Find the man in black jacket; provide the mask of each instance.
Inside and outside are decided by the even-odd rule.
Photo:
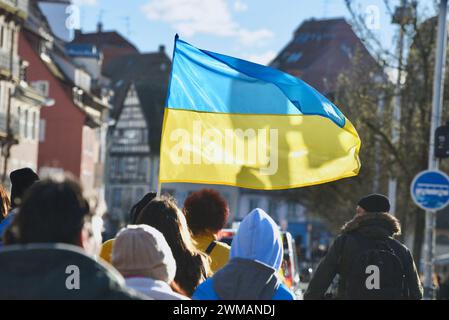
[[[337,274],[339,275],[337,299],[422,299],[422,288],[413,258],[409,250],[392,237],[400,234],[401,230],[399,221],[389,213],[390,205],[388,198],[374,193],[360,200],[357,207],[357,213],[353,219],[344,225],[339,235],[317,268],[304,296],[305,299],[313,300],[324,299],[326,291]],[[383,290],[382,286],[388,282],[397,284],[396,296],[392,293],[393,289]],[[387,271],[383,271],[387,266],[391,268]],[[358,284],[362,290],[355,288]]]
[[[81,187],[75,182],[67,179],[61,182],[45,180],[36,183],[27,191],[20,208],[6,233],[5,246],[0,252],[0,299],[140,299],[140,295],[125,288],[124,281],[120,274],[111,267],[94,260],[101,243],[101,219],[92,215],[87,202],[83,197]]]

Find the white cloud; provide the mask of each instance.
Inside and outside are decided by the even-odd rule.
[[[94,6],[98,5],[98,0],[73,0],[73,4],[79,6]]]
[[[247,10],[248,9],[248,5],[247,4],[240,0],[236,0],[234,3],[233,7],[236,12],[242,12]]]
[[[245,59],[252,62],[257,63],[264,65],[268,65],[276,56],[277,54],[275,51],[271,50],[268,51],[260,54],[249,54],[244,56]]]
[[[259,46],[264,44],[273,37],[273,33],[269,30],[265,29],[250,30],[242,27],[233,19],[229,5],[228,0],[152,0],[141,8],[148,19],[155,21],[161,21],[169,23],[173,28],[183,36],[190,37],[196,34],[210,34],[223,37],[236,37],[241,44],[248,45],[255,45]]]
[[[247,46],[262,46],[266,44],[267,44],[268,40],[272,38],[273,34],[270,30],[264,29],[260,29],[252,31],[251,31],[244,29],[240,29],[238,32],[238,36],[241,43]]]

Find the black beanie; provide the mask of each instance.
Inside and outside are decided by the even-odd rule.
[[[32,186],[35,182],[39,180],[38,176],[32,169],[28,168],[19,169],[14,171],[10,173],[11,189],[11,207],[14,208],[20,205],[23,196],[27,189]]]
[[[389,212],[390,210],[390,204],[389,200],[386,196],[379,194],[371,194],[361,199],[358,203],[358,205],[366,211],[369,212]]]

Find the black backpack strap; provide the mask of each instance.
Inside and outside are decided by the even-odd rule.
[[[215,240],[213,240],[206,249],[205,252],[208,255],[210,255],[217,244],[217,241]]]

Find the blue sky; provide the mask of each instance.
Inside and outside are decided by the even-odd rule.
[[[116,30],[128,37],[143,52],[154,51],[163,43],[170,55],[173,47],[173,36],[178,32],[182,38],[198,47],[266,64],[288,43],[294,30],[306,19],[315,18],[350,17],[343,0],[73,0],[80,10],[80,24],[84,32],[95,30],[100,17],[105,30]],[[396,28],[390,22],[383,0],[355,0],[360,12],[379,12],[379,19],[375,33],[381,38],[385,48],[391,48],[395,42]],[[421,0],[419,5],[428,5],[432,9],[433,0]],[[393,5],[400,0],[388,0]]]

